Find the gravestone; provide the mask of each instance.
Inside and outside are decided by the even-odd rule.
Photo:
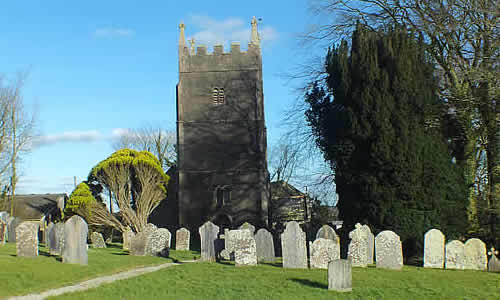
[[[234,260],[233,241],[233,234],[230,229],[225,228],[224,231],[224,250],[221,251],[220,254],[221,257],[226,260]]]
[[[147,231],[142,231],[134,235],[130,242],[130,250],[129,248],[130,255],[137,256],[145,256],[151,254],[152,249],[151,244],[151,232]]]
[[[328,263],[328,290],[331,290],[339,292],[345,292],[352,291],[352,266],[350,260],[338,259]]]
[[[123,245],[122,246],[123,250],[129,250],[130,248],[131,242],[134,237],[135,237],[135,233],[129,228],[131,227],[127,227],[127,228],[122,234],[123,241]]]
[[[235,266],[252,266],[257,265],[257,261],[256,244],[253,233],[249,230],[245,229],[239,230],[232,230],[230,231],[233,241],[233,247],[235,262]]]
[[[190,231],[185,228],[181,228],[176,231],[176,250],[181,250],[186,251],[190,249]]]
[[[310,262],[311,268],[315,268],[328,269],[329,262],[340,259],[340,247],[336,240],[321,238],[317,238],[314,242],[310,243]]]
[[[423,257],[424,264],[424,268],[438,268],[442,269],[444,267],[445,253],[445,236],[440,230],[436,229],[432,229],[425,233],[424,238],[424,259]]]
[[[53,229],[54,227],[54,223],[50,222],[45,229],[45,245],[49,250],[51,247],[50,242],[50,233]]]
[[[171,244],[171,234],[169,230],[165,228],[159,228],[152,233],[151,240],[151,255],[156,256],[168,257]]]
[[[219,231],[219,227],[212,223],[213,222],[208,221],[199,228],[199,232],[201,241],[201,261],[215,261],[216,256],[215,247],[215,242],[218,236]]]
[[[283,268],[307,268],[308,267],[307,262],[306,236],[300,227],[298,223],[294,221],[291,221],[286,223],[286,228],[281,235],[282,252],[283,260]]]
[[[38,234],[39,224],[31,222],[22,222],[16,229],[16,251],[18,257],[34,257],[38,256]]]
[[[461,270],[464,269],[465,263],[465,247],[462,241],[454,240],[447,243],[445,247],[445,269],[457,269]]]
[[[403,267],[403,263],[402,244],[398,235],[392,231],[386,230],[378,234],[375,239],[376,265],[377,268],[383,268],[399,270]]]
[[[7,225],[4,221],[0,219],[0,244],[5,244],[7,236]]]
[[[79,216],[75,215],[69,219],[65,222],[64,227],[64,241],[62,251],[62,259],[63,263],[77,264],[88,265],[88,247],[87,242],[88,230],[88,226],[84,219]]]
[[[368,225],[364,225],[360,228],[364,231],[366,239],[367,247],[367,263],[369,264],[373,264],[374,262],[374,251],[375,245],[374,236],[370,229]]]
[[[316,235],[316,239],[322,238],[326,239],[330,239],[338,243],[339,239],[333,228],[328,225],[324,225],[317,231]]]
[[[257,254],[257,258],[258,262],[271,262],[275,260],[275,255],[273,237],[271,233],[264,228],[260,228],[257,232],[255,236],[256,248]]]
[[[255,232],[255,226],[254,226],[251,224],[247,222],[245,222],[237,229],[243,230],[241,229],[246,229],[251,231],[252,234],[256,233]]]
[[[488,253],[491,257],[488,263],[488,271],[491,272],[495,272],[499,273],[500,271],[500,261],[497,257],[497,255],[500,253],[492,247]]]
[[[107,248],[103,237],[101,233],[94,231],[91,235],[91,241],[93,248]]]
[[[52,229],[50,230],[48,238],[50,242],[48,243],[50,244],[49,253],[52,255],[61,255],[64,244],[64,232],[65,228],[64,223],[58,222],[60,223],[55,223]]]
[[[472,239],[467,240],[464,245],[465,261],[464,269],[479,270],[487,270],[487,263],[488,265],[486,246],[480,239],[474,238],[470,238]]]
[[[350,260],[353,267],[367,267],[368,263],[368,255],[369,251],[368,244],[368,235],[366,231],[359,222],[357,223],[354,230],[349,233],[349,237],[351,240],[348,247],[348,259]]]
[[[8,242],[12,243],[16,242],[16,229],[18,225],[22,222],[20,218],[16,217],[11,217],[7,218],[9,219],[7,224],[8,234]]]

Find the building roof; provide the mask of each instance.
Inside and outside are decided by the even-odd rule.
[[[298,197],[296,196],[302,197],[306,195],[300,191],[296,188],[284,181],[276,181],[270,183],[271,187],[271,193],[273,198],[283,198]]]
[[[38,220],[47,215],[51,214],[55,214],[64,208],[64,202],[67,198],[67,194],[61,193],[63,194],[34,194],[14,195],[14,203],[15,203],[13,216],[20,218],[24,220]]]

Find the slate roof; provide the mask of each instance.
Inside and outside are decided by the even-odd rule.
[[[47,215],[51,214],[55,214],[59,213],[58,200],[63,199],[67,200],[67,195],[63,193],[64,194],[36,194],[14,195],[14,202],[15,203],[14,210],[14,216],[18,217],[24,220],[38,220]]]

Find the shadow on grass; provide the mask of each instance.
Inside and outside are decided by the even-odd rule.
[[[122,249],[122,245],[118,244],[110,243],[111,244],[107,243],[106,244],[107,248],[111,248]]]
[[[282,263],[272,262],[262,262],[258,264],[260,264],[270,266],[281,268],[282,268]]]
[[[288,280],[290,280],[294,282],[296,282],[303,285],[308,286],[315,288],[328,289],[328,285],[323,283],[318,282],[309,280],[307,279],[296,278],[292,278]]]
[[[129,253],[123,252],[114,252],[111,254],[115,255],[119,255],[123,256],[124,255],[131,255]]]
[[[226,265],[233,265],[235,264],[228,261],[220,260],[216,262],[219,264]]]

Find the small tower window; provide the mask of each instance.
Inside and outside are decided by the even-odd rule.
[[[216,208],[221,208],[225,206],[227,206],[231,204],[231,190],[230,186],[216,186],[214,192],[214,196],[215,200]]]
[[[213,90],[212,96],[213,104],[217,105],[224,104],[225,100],[224,89],[219,87],[215,87]]]

